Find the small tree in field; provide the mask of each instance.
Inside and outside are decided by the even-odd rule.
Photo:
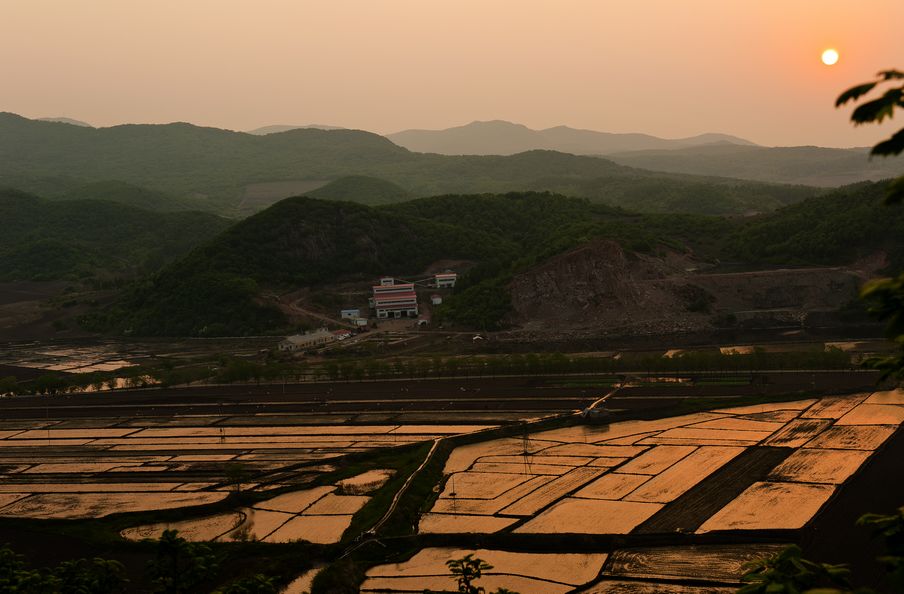
[[[461,594],[485,594],[485,589],[475,584],[476,581],[481,578],[484,572],[493,569],[493,566],[480,559],[473,556],[473,554],[468,554],[460,559],[446,561],[446,564],[452,574],[452,578],[456,580],[458,585],[458,592]],[[503,587],[501,587],[490,594],[518,594],[518,593]]]
[[[485,592],[484,588],[474,585],[475,581],[482,577],[483,572],[491,569],[494,567],[479,558],[475,558],[471,553],[460,559],[447,561],[447,565],[452,575],[453,579],[457,579],[458,591],[463,594],[482,594]]]

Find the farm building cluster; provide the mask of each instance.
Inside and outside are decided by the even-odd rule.
[[[445,271],[420,280],[408,281],[386,276],[380,278],[378,284],[371,286],[371,295],[367,301],[373,317],[380,320],[408,318],[416,318],[418,327],[429,323],[429,314],[421,314],[418,302],[417,288],[453,289],[457,280],[457,272]],[[332,331],[326,328],[320,329],[286,337],[278,346],[279,350],[285,352],[301,352],[317,349],[353,336],[352,330],[344,329]],[[362,308],[351,307],[339,310],[340,320],[358,332],[366,331],[368,323],[368,314],[362,315]],[[438,293],[432,293],[430,297],[430,304],[434,306],[442,304],[444,298]]]
[[[391,277],[382,277],[378,285],[372,286],[372,295],[369,300],[369,304],[377,319],[402,318],[402,317],[417,318],[419,314],[418,299],[416,291],[417,282],[400,282],[396,279]],[[457,280],[457,273],[451,272],[435,274],[429,284],[436,288],[453,288]],[[435,293],[431,298],[431,304],[437,305],[442,303],[442,297]]]

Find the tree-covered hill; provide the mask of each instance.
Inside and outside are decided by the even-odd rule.
[[[245,184],[263,181],[338,177],[364,164],[373,166],[407,158],[408,152],[380,136],[363,132],[340,130],[301,129],[263,136],[179,123],[160,125],[125,125],[108,128],[85,128],[58,123],[32,120],[8,113],[0,113],[0,174],[43,176],[68,176],[89,181],[117,180],[182,196],[196,195],[201,206],[205,197],[217,198],[224,212],[237,201]]]
[[[97,327],[139,334],[193,335],[246,334],[271,330],[283,321],[280,313],[261,304],[258,298],[266,290],[304,287],[345,278],[369,278],[382,274],[404,275],[418,272],[431,262],[444,258],[483,260],[495,254],[515,254],[515,247],[501,238],[436,221],[398,215],[358,204],[297,197],[285,200],[236,224],[220,236],[134,289],[113,309],[92,321]]]
[[[866,183],[751,219],[685,215],[637,214],[580,199],[541,193],[511,193],[503,195],[446,195],[377,207],[299,197],[285,200],[237,224],[134,289],[114,307],[89,321],[96,329],[143,334],[197,335],[246,334],[278,330],[285,323],[282,315],[259,299],[266,294],[353,280],[365,281],[382,274],[413,276],[433,262],[450,258],[475,262],[446,306],[448,320],[490,328],[508,311],[507,283],[518,273],[595,239],[615,240],[629,253],[656,255],[670,253],[688,254],[697,262],[731,261],[733,270],[766,266],[840,265],[883,251],[896,259],[903,251],[901,214],[889,226],[887,209],[880,207],[884,184]]]
[[[895,269],[904,265],[904,208],[882,206],[888,182],[866,183],[845,187],[830,194],[789,206],[776,212],[747,220],[740,224],[728,239],[724,250],[726,254],[749,263],[780,265],[833,264],[849,262],[883,251]]]
[[[875,181],[896,176],[904,166],[904,159],[870,159],[868,149],[840,149],[809,146],[791,147],[765,147],[721,143],[710,145],[667,150],[648,150],[611,154],[606,157],[624,165],[658,171],[711,176],[715,175],[759,181],[832,187],[863,181]]]
[[[36,190],[67,179],[67,190],[89,183],[114,180],[174,196],[191,207],[236,217],[251,214],[243,209],[267,206],[259,201],[243,202],[249,187],[262,183],[334,180],[350,176],[369,176],[397,185],[407,196],[418,197],[447,194],[499,193],[513,191],[548,191],[639,211],[720,214],[738,214],[766,211],[813,196],[813,189],[728,179],[653,172],[626,167],[604,159],[539,149],[509,156],[449,156],[411,152],[376,134],[351,130],[298,129],[260,136],[181,123],[161,125],[126,125],[107,128],[86,128],[59,123],[31,120],[10,113],[0,113],[0,183]],[[345,183],[343,198],[365,203],[373,185],[358,184],[362,194],[350,196],[356,185]]]
[[[109,201],[77,199],[62,201],[49,201],[14,190],[0,190],[0,280],[31,280],[137,278],[150,274],[169,262],[185,255],[192,247],[212,238],[228,226],[228,221],[214,215],[198,212],[156,213]]]
[[[378,178],[366,176],[347,176],[333,181],[308,193],[309,197],[328,200],[349,201],[371,206],[396,203],[411,199],[411,195],[406,190],[395,184]]]
[[[67,200],[103,200],[154,211],[166,212],[192,210],[197,208],[196,203],[189,199],[181,199],[162,192],[144,188],[123,182],[113,181],[103,181],[77,186],[58,195],[46,196],[50,199]]]
[[[658,241],[687,242],[706,248],[697,238],[716,235],[729,221],[713,217],[640,215],[583,200],[542,193],[512,193],[504,195],[448,195],[377,207],[299,197],[287,199],[234,225],[226,232],[131,291],[119,304],[88,322],[95,328],[140,334],[209,335],[258,333],[278,329],[284,318],[258,298],[265,294],[356,279],[365,280],[384,274],[403,276],[419,274],[432,262],[449,259],[469,260],[477,264],[462,286],[497,283],[516,270],[597,236],[615,238],[632,249],[651,250]]]

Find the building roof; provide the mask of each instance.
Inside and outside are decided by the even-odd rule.
[[[416,292],[412,291],[408,292],[382,295],[375,295],[374,298],[375,303],[379,303],[387,301],[412,300],[416,300],[417,298]]]
[[[393,285],[376,285],[371,287],[375,293],[380,292],[389,292],[406,290],[414,288],[414,283],[397,283]]]

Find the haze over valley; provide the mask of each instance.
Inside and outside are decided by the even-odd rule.
[[[0,591],[31,593],[368,594],[723,594],[899,592],[904,564],[904,481],[897,480],[904,455],[904,151],[901,24],[904,4],[890,0],[803,2],[756,1],[510,2],[380,0],[125,3],[112,0],[39,0],[0,6],[3,95],[0,99]]]

